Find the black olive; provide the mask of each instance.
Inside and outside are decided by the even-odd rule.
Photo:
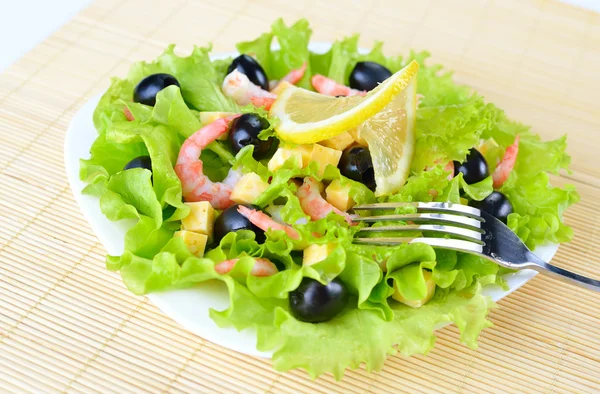
[[[341,312],[347,304],[349,297],[347,290],[344,284],[337,278],[325,285],[313,279],[305,277],[297,289],[289,293],[289,303],[290,311],[294,317],[301,321],[313,323],[323,322],[331,319]]]
[[[373,165],[372,159],[368,148],[360,146],[354,146],[344,150],[340,159],[338,166],[340,170],[341,174],[351,179],[365,184],[369,189],[374,191],[376,187]]]
[[[506,224],[509,214],[514,212],[513,206],[508,199],[502,192],[494,191],[482,201],[470,201],[469,205],[480,210],[485,212],[497,218]]]
[[[237,69],[241,73],[246,75],[250,81],[256,85],[260,86],[264,90],[269,90],[269,81],[265,72],[261,65],[253,58],[250,55],[242,54],[233,60],[229,66],[227,70],[228,74]]]
[[[363,62],[358,62],[352,71],[349,78],[349,84],[351,88],[364,91],[369,91],[377,87],[381,83],[392,75],[391,71],[385,67],[377,63],[369,61],[365,61]]]
[[[168,86],[173,85],[180,86],[180,85],[176,78],[171,75],[163,73],[159,73],[157,74],[153,74],[141,80],[134,89],[134,94],[133,101],[139,103],[151,106],[154,106],[156,101],[156,94]]]
[[[233,120],[230,127],[229,138],[234,153],[238,153],[243,147],[250,145],[254,146],[253,156],[256,160],[260,160],[266,157],[269,153],[275,139],[271,137],[266,140],[262,140],[258,138],[259,133],[263,130],[267,129],[270,125],[267,120],[253,113],[247,113]]]
[[[473,184],[481,181],[489,176],[488,166],[486,161],[482,154],[477,150],[473,148],[469,152],[464,163],[454,162],[454,175],[463,174],[463,178],[467,184]]]
[[[122,170],[127,170],[135,168],[144,168],[149,170],[152,171],[152,164],[150,156],[140,156],[133,159],[125,165],[124,169]]]
[[[255,234],[255,240],[260,243],[264,242],[265,238],[264,231],[253,224],[245,217],[239,213],[237,209],[240,204],[236,204],[223,211],[219,217],[215,220],[213,232],[214,242],[218,244],[224,236],[230,232],[234,232],[238,230],[252,230]],[[257,207],[247,204],[242,204],[245,206],[252,209],[258,209]]]

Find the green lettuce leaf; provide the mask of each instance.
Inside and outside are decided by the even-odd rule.
[[[153,62],[140,62],[133,64],[126,79],[136,85],[140,80],[149,75],[160,72],[171,74],[177,79],[181,86],[182,95],[186,103],[196,110],[210,111],[235,112],[238,107],[232,100],[224,96],[221,90],[221,79],[222,73],[217,71],[210,60],[209,55],[211,47],[195,47],[190,55],[186,57],[181,57],[175,54],[175,46],[171,45]],[[127,99],[132,100],[132,95]]]
[[[571,241],[573,234],[572,229],[563,222],[563,213],[571,205],[579,201],[579,196],[573,185],[567,184],[562,187],[552,187],[548,173],[558,174],[563,170],[567,170],[570,163],[570,157],[566,152],[566,136],[553,141],[542,141],[539,136],[531,132],[529,128],[518,123],[510,121],[502,110],[498,110],[498,121],[493,129],[485,132],[481,137],[492,138],[504,149],[513,143],[516,136],[520,136],[519,150],[515,165],[507,180],[500,189],[509,199],[514,209],[514,213],[509,215],[508,226],[532,249],[539,245]]]
[[[275,314],[275,325],[279,331],[273,361],[275,369],[285,371],[294,368],[304,368],[313,379],[324,373],[332,373],[337,380],[341,379],[346,368],[358,368],[363,362],[367,371],[376,371],[381,369],[387,356],[399,352],[406,356],[418,354],[425,354],[434,346],[435,340],[434,330],[441,325],[454,322],[461,331],[461,341],[471,348],[477,348],[477,337],[482,330],[492,324],[486,319],[488,310],[495,305],[490,299],[480,294],[480,286],[474,286],[469,293],[452,292],[439,297],[417,310],[398,305],[394,305],[394,319],[386,323],[375,311],[364,309],[349,309],[325,324],[311,324],[298,321],[282,308],[277,308]]]
[[[254,55],[265,71],[269,79],[276,80],[280,79],[292,70],[300,68],[306,61],[307,65],[307,69],[303,78],[296,85],[305,88],[310,88],[311,66],[309,62],[310,53],[308,47],[309,42],[312,32],[306,19],[301,19],[289,27],[287,27],[281,18],[272,24],[270,33],[266,33],[252,41],[248,41],[237,44],[237,48],[239,52]],[[274,37],[279,45],[279,49],[272,49],[271,46]]]
[[[400,70],[405,64],[401,56],[386,57],[383,53],[383,43],[377,40],[373,45],[371,51],[363,54],[359,52],[359,35],[356,34],[341,40],[334,42],[329,50],[322,54],[316,54],[312,53],[310,56],[311,67],[314,74],[320,74],[332,79],[339,83],[348,85],[349,81],[349,77],[357,62],[362,61],[371,61],[376,62],[386,67],[393,73]]]
[[[114,221],[132,218],[138,218],[142,215],[152,218],[156,221],[156,227],[160,227],[162,223],[162,207],[155,194],[152,185],[150,170],[139,168],[135,168],[129,170],[120,172],[111,177],[106,186],[106,192],[100,197],[100,204],[102,211],[108,219]]]

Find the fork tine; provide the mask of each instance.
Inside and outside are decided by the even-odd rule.
[[[453,250],[466,253],[470,253],[483,254],[483,245],[468,241],[462,240],[442,238],[412,237],[405,237],[391,238],[381,237],[379,238],[356,238],[353,242],[366,245],[396,245],[404,243],[424,243],[434,247],[436,247]]]
[[[456,226],[470,229],[478,232],[481,226],[481,221],[468,217],[457,215],[441,213],[418,213],[416,214],[396,214],[376,216],[360,217],[353,218],[353,221],[358,222],[368,222],[391,221],[410,221],[415,223],[432,224],[443,224]]]
[[[423,225],[398,225],[374,227],[366,227],[359,230],[359,232],[398,232],[417,231],[428,232],[444,235],[450,235],[460,239],[484,245],[481,239],[483,233],[482,229],[478,231],[452,226],[429,224]]]
[[[404,207],[416,207],[418,213],[444,213],[453,214],[470,217],[477,220],[485,221],[480,214],[480,210],[469,206],[458,204],[443,202],[430,202],[426,203],[422,202],[389,202],[387,203],[365,204],[353,207],[354,210],[393,210]]]

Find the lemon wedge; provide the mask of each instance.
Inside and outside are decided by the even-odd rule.
[[[368,119],[357,128],[356,133],[358,137],[366,141],[372,158],[376,185],[375,196],[388,195],[398,191],[404,184],[408,178],[414,153],[415,139],[416,109],[416,94],[417,88],[416,75],[413,75],[401,93],[395,96],[389,104],[372,117]]]
[[[394,74],[365,96],[334,97],[324,95],[293,86],[287,87],[277,98],[272,105],[270,111],[271,116],[277,117],[279,122],[275,129],[278,137],[282,140],[298,144],[309,144],[328,139],[358,126],[384,109],[402,93],[415,79],[419,66],[417,62],[413,61],[403,69]]]

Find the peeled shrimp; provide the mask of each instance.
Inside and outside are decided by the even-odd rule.
[[[267,259],[263,258],[257,258],[254,265],[251,270],[250,274],[254,276],[260,277],[264,277],[269,276],[276,274],[278,270],[274,263]],[[229,272],[234,268],[236,264],[240,259],[236,258],[237,259],[226,260],[219,263],[214,267],[216,272],[220,274],[225,274]]]
[[[455,166],[453,161],[449,161],[443,168],[444,172],[449,172],[449,174],[447,177],[448,180],[452,180],[454,177]],[[435,166],[426,166],[425,171],[427,171],[431,170]],[[441,160],[437,160],[434,164],[437,165],[443,162]]]
[[[237,210],[240,214],[248,219],[251,223],[255,225],[262,230],[266,231],[270,229],[275,230],[281,230],[285,231],[288,236],[293,239],[297,239],[301,236],[299,234],[293,227],[276,222],[271,217],[267,215],[263,212],[259,211],[240,205]]]
[[[250,103],[257,107],[265,107],[268,111],[277,96],[276,95],[265,90],[251,82],[246,75],[241,73],[236,69],[225,77],[222,88],[223,92],[226,96],[231,97],[234,101],[240,105],[246,105]]]
[[[449,161],[444,167],[443,169],[445,172],[449,172],[449,174],[447,177],[448,180],[452,180],[454,177],[455,166],[453,161]]]
[[[299,198],[300,204],[304,212],[314,220],[318,220],[328,216],[329,213],[333,212],[344,217],[347,222],[352,225],[352,218],[349,214],[338,209],[328,202],[321,196],[318,182],[314,179],[307,176],[304,180],[303,185],[297,190],[297,197]]]
[[[312,86],[314,87],[316,91],[322,94],[332,96],[357,96],[355,95],[363,96],[367,94],[367,92],[354,89],[338,83],[335,81],[322,75],[314,75],[311,79]]]
[[[279,81],[270,81],[274,83],[270,87],[271,91],[275,90],[279,84],[283,82],[287,82],[295,85],[297,83],[302,79],[306,71],[307,65],[305,61],[300,68],[292,70],[287,74]]]
[[[124,107],[123,112],[125,116],[128,121],[132,121],[136,119],[134,117],[133,115],[129,109],[128,107]]]
[[[185,140],[180,150],[175,169],[177,175],[181,181],[184,199],[189,202],[204,201],[209,201],[212,206],[217,209],[225,209],[233,204],[230,197],[233,188],[237,183],[241,177],[240,173],[231,170],[226,178],[223,182],[212,182],[207,176],[203,174],[203,164],[199,157],[202,150],[206,148],[209,144],[228,131],[230,121],[240,115],[218,119],[197,131]]]
[[[492,176],[493,180],[493,187],[498,188],[503,185],[503,184],[508,178],[515,165],[518,153],[520,137],[521,136],[517,135],[514,141],[514,143],[507,148],[504,155],[502,159],[496,168]]]

